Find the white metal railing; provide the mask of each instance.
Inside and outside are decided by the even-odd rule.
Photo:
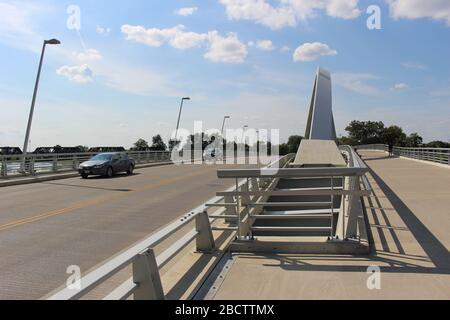
[[[278,170],[256,169],[226,169],[217,171],[219,178],[240,179],[245,179],[245,183],[235,190],[226,192],[220,192],[216,194],[227,197],[226,203],[211,204],[211,206],[220,206],[229,211],[226,219],[232,216],[237,220],[236,230],[238,234],[238,240],[252,239],[252,231],[274,231],[278,232],[307,231],[330,231],[330,238],[339,239],[357,238],[359,220],[361,213],[358,207],[358,202],[361,196],[366,196],[370,194],[371,190],[365,175],[368,171],[367,167],[350,146],[343,146],[341,150],[348,154],[348,167],[293,168],[287,168],[286,165],[292,160],[295,155],[290,155],[282,159]],[[292,215],[269,214],[260,215],[265,207],[294,207],[305,208],[317,206],[327,206],[330,205],[330,226],[314,228],[310,227],[278,227],[272,226],[252,227],[256,220],[261,219],[269,220],[288,219],[297,219],[309,217],[304,215],[300,216]],[[280,178],[323,178],[330,179],[330,188],[308,188],[304,190],[274,190]],[[330,202],[307,202],[303,201],[291,202],[268,202],[269,197],[318,196],[330,196]],[[341,207],[336,209],[334,205],[336,196],[341,197]],[[340,213],[336,224],[334,220],[334,213]],[[342,187],[334,186],[337,181],[342,181]]]
[[[229,214],[229,208],[219,208],[218,203],[228,202],[228,196],[216,196],[200,206],[187,213],[162,229],[102,265],[98,268],[87,274],[80,280],[81,288],[73,289],[67,287],[48,297],[49,300],[73,300],[82,298],[101,284],[128,266],[132,264],[132,276],[104,297],[105,300],[121,300],[126,299],[133,295],[133,299],[160,300],[165,298],[159,271],[164,266],[195,240],[197,252],[210,253],[215,250],[216,246],[212,231],[219,230],[235,232],[236,228],[231,227],[225,228],[216,227],[212,224],[219,219],[236,219],[236,215]],[[193,222],[195,223],[195,227],[183,235],[168,248],[156,256],[154,248],[179,230]],[[237,184],[226,191],[241,190],[248,181],[240,179]],[[273,167],[284,159],[274,162],[267,167]]]
[[[388,145],[380,144],[371,144],[367,145],[360,145],[352,147],[355,148],[359,150],[374,150],[385,151],[387,152],[389,148]]]
[[[61,154],[29,154],[25,156],[21,155],[4,155],[0,156],[0,178],[5,178],[13,176],[33,175],[47,173],[69,172],[78,170],[79,164],[90,159],[94,155],[99,154],[98,153],[83,153]],[[171,153],[167,151],[148,151],[138,152],[135,151],[131,152],[124,152],[135,160],[136,164],[170,161]]]
[[[393,151],[395,156],[400,156],[414,159],[427,161],[434,162],[442,164],[450,165],[450,148],[421,148],[399,147],[394,147]],[[356,146],[355,148],[362,150],[375,150],[388,151],[389,147],[387,145],[377,144],[372,145],[368,145]]]
[[[107,300],[122,300],[134,295],[134,299],[141,299],[160,300],[164,299],[164,292],[160,280],[159,270],[195,239],[198,252],[212,252],[215,248],[215,240],[212,234],[211,224],[216,220],[208,215],[208,207],[204,204],[187,213],[172,223],[102,265],[93,271],[87,274],[80,280],[81,288],[77,289],[65,288],[50,296],[48,300],[72,300],[81,298],[123,269],[131,264],[134,275],[103,298]],[[154,248],[189,223],[194,221],[196,226],[156,257]],[[214,203],[223,201],[223,197],[215,197],[209,201]],[[217,211],[216,215],[220,215],[224,212]]]

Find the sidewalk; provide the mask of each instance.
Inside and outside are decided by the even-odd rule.
[[[388,158],[379,152],[361,151],[361,155],[370,168],[369,178],[374,194],[364,200],[374,249],[370,255],[351,256],[347,255],[286,255],[268,254],[264,255],[246,254],[238,255],[214,299],[320,299],[450,299],[450,235],[448,231],[450,227],[450,171],[436,166],[400,158]],[[372,273],[367,269],[372,266],[380,268],[380,289],[368,290],[367,282]]]

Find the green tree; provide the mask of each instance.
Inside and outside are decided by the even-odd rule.
[[[387,144],[391,144],[395,146],[401,146],[405,144],[406,139],[406,135],[401,127],[394,125],[384,129],[383,132],[382,136],[383,138],[383,142]]]
[[[87,152],[89,151],[89,147],[87,146],[80,145],[75,148],[77,148],[81,151],[79,152]]]
[[[369,144],[380,143],[383,139],[383,132],[385,128],[384,124],[380,121],[376,122],[372,121],[363,121],[353,120],[345,129],[349,134],[349,138],[356,144]]]
[[[287,143],[283,143],[279,145],[279,155],[284,156],[282,155],[286,155],[290,153],[289,147]]]
[[[139,139],[138,141],[134,143],[134,150],[139,151],[145,151],[149,149],[149,146],[147,141],[143,139]]]
[[[349,137],[344,136],[339,138],[338,139],[338,144],[341,145],[357,145],[353,139]]]
[[[163,140],[160,134],[158,134],[152,138],[152,143],[153,143],[150,149],[154,151],[165,151],[167,150],[167,146]]]
[[[434,141],[430,142],[423,146],[433,148],[450,148],[450,143],[445,142],[441,141]]]
[[[404,145],[406,147],[418,147],[422,145],[423,143],[423,138],[417,133],[413,133],[406,137]]]
[[[288,153],[297,153],[298,150],[303,137],[298,135],[293,135],[295,136],[290,136],[288,139],[287,145],[288,149]]]

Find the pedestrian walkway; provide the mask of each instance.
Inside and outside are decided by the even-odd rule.
[[[373,192],[371,196],[364,199],[364,204],[370,229],[370,235],[372,242],[372,254],[356,256],[348,255],[316,255],[238,254],[214,298],[219,299],[450,299],[450,169],[401,158],[389,158],[386,153],[378,151],[360,151],[361,155],[370,168],[369,179]],[[368,281],[374,279],[371,272],[378,268],[380,272],[380,282]]]

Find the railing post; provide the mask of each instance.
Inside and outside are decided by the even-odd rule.
[[[34,157],[31,157],[29,163],[29,172],[31,175],[35,175],[36,174],[35,167],[35,161]]]
[[[154,251],[153,249],[148,249],[148,250],[140,254],[134,259],[132,269],[133,267],[133,282],[137,284],[138,286],[134,293],[134,300],[163,300],[165,299],[161,281]]]
[[[242,195],[241,200],[241,204],[244,206],[248,205],[248,204],[251,200],[249,195],[247,193],[246,195]],[[249,180],[247,177],[246,182],[246,183],[241,186],[241,190],[242,192],[246,192],[248,193],[250,191],[249,186]]]
[[[242,198],[242,197],[237,195],[235,198],[236,204],[237,222],[237,239],[240,240],[241,238],[242,221],[241,220],[242,216],[241,215],[241,207],[240,202]],[[240,191],[238,178],[236,178],[235,181],[235,189],[238,193]]]
[[[78,170],[79,164],[79,160],[77,155],[74,155],[73,158],[73,168],[74,170]]]
[[[225,211],[225,215],[229,215],[238,217],[238,215],[236,211],[236,207],[226,207]],[[228,196],[224,196],[224,202],[227,203],[231,203],[235,202],[234,197],[229,195]],[[225,222],[230,223],[237,223],[236,219],[225,218]]]
[[[257,178],[252,178],[251,181],[251,186],[250,190],[253,192],[258,192],[260,190],[258,180]],[[254,195],[253,198],[256,199],[259,197],[256,195]]]
[[[215,243],[214,238],[212,232],[210,221],[208,215],[206,211],[204,211],[197,215],[195,220],[196,230],[198,234],[196,238],[196,247],[198,252],[211,252],[215,250]]]
[[[335,237],[334,226],[334,178],[332,175],[331,180],[331,200],[331,220],[330,225],[331,223],[330,235],[330,239],[332,239]]]
[[[357,236],[357,226],[359,215],[359,210],[358,205],[361,198],[357,195],[354,194],[360,191],[360,176],[356,176],[351,178],[350,190],[352,191],[348,205],[348,209],[347,214],[348,216],[347,225],[345,229],[345,239]]]
[[[56,154],[53,158],[52,169],[53,167],[53,172],[57,172],[58,170],[58,158]]]
[[[7,177],[7,164],[6,157],[2,157],[1,163],[2,162],[1,172],[1,176],[3,177]]]

